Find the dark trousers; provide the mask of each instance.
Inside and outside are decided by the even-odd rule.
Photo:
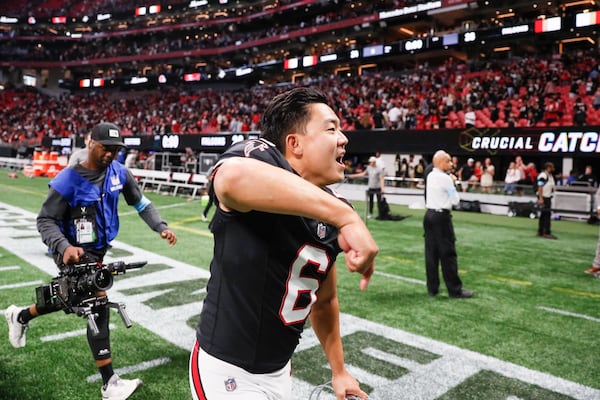
[[[373,205],[374,195],[375,195],[377,199],[377,202],[380,203],[382,198],[382,189],[380,188],[376,189],[374,188],[370,188],[367,190],[368,200],[368,204],[369,214],[373,214],[374,203]]]
[[[544,197],[544,203],[541,209],[540,216],[538,224],[538,234],[542,235],[551,234],[551,198],[548,197]]]
[[[207,217],[208,212],[212,206],[214,202],[213,200],[213,196],[210,196],[209,194],[209,198],[207,203],[202,213],[203,216],[204,214],[204,217]]]
[[[452,217],[449,211],[438,212],[431,210],[427,210],[424,219],[423,223],[425,235],[425,256],[427,287],[429,293],[433,295],[438,293],[440,284],[439,275],[439,266],[441,262],[442,273],[449,295],[451,296],[460,294],[462,289],[462,283],[458,275],[457,255],[455,247],[455,235],[452,222]]]

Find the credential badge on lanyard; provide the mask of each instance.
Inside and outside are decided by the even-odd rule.
[[[93,222],[89,220],[86,215],[86,207],[81,207],[81,218],[75,220],[76,238],[77,242],[81,244],[91,243],[95,241],[94,234]]]

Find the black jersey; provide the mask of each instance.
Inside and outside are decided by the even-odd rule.
[[[218,208],[210,226],[214,237],[214,253],[210,268],[211,274],[197,332],[198,343],[209,354],[253,373],[267,373],[282,368],[290,359],[297,345],[312,304],[316,299],[318,289],[327,276],[340,250],[337,240],[338,229],[325,223],[301,217],[254,211],[245,213],[224,211]],[[268,141],[258,139],[237,143],[222,155],[221,159],[232,157],[250,157],[294,172],[290,165],[280,152]],[[213,179],[218,180],[218,167]]]

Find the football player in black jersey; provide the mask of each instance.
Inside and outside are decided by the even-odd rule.
[[[190,358],[190,383],[193,399],[242,399],[246,400],[291,399],[290,361],[308,317],[321,344],[332,370],[332,384],[338,400],[354,394],[363,400],[367,395],[346,369],[339,326],[339,307],[336,288],[335,256],[344,251],[347,269],[362,274],[361,289],[365,288],[373,272],[378,248],[366,226],[350,204],[326,186],[343,180],[346,137],[340,130],[340,121],[322,93],[310,88],[296,88],[276,96],[264,112],[261,121],[261,138],[236,143],[220,157],[213,172],[211,190],[217,209],[209,226],[214,236],[214,253],[210,268],[211,272],[197,333],[197,339]]]

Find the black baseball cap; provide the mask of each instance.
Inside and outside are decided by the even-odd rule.
[[[100,143],[106,146],[118,146],[125,147],[121,133],[121,131],[115,124],[111,123],[100,123],[92,128],[91,135],[91,139]]]

